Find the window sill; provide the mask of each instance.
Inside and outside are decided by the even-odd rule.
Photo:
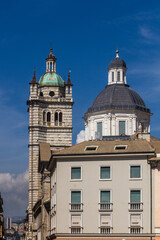
[[[70,182],[82,182],[82,179],[71,179]]]
[[[78,211],[78,209],[74,210],[73,209],[69,209],[70,212],[83,212],[83,209],[79,209]]]
[[[143,212],[143,209],[129,209],[129,212]]]
[[[99,179],[99,181],[112,181],[111,177],[110,179]]]
[[[142,178],[129,178],[129,181],[142,181]]]
[[[112,212],[114,210],[112,209],[99,209],[99,212]]]

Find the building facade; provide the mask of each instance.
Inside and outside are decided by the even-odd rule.
[[[46,59],[46,71],[40,79],[38,83],[36,79],[35,72],[34,70],[33,80],[30,83],[30,93],[29,100],[27,101],[29,116],[29,204],[28,208],[29,226],[29,238],[32,239],[36,226],[34,226],[33,212],[33,208],[42,195],[41,186],[41,175],[38,170],[39,158],[39,143],[42,142],[46,143],[50,143],[51,150],[56,150],[71,146],[72,144],[72,108],[73,104],[72,91],[72,86],[70,78],[70,72],[68,73],[68,77],[67,84],[56,72],[56,59],[51,49],[50,53]]]
[[[155,201],[158,196],[159,199],[159,193],[154,190],[158,187],[157,181],[160,177],[158,170],[159,160],[158,156],[160,152],[160,140],[151,137],[150,141],[145,140],[146,134],[142,140],[143,133],[138,132],[134,138],[127,139],[122,137],[110,140],[110,138],[99,141],[86,141],[67,149],[65,149],[53,154],[48,166],[51,173],[51,239],[75,239],[79,238],[92,239],[145,239],[158,239],[160,232],[160,221],[156,221],[159,216],[159,208]]]

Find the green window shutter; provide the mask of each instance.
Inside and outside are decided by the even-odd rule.
[[[98,139],[102,138],[102,122],[98,122],[97,125],[97,135]]]
[[[131,166],[130,169],[130,177],[133,178],[140,178],[141,176],[141,171],[140,166]]]
[[[71,170],[71,179],[81,179],[81,168],[79,167],[72,167]]]
[[[81,203],[81,192],[79,191],[72,191],[71,194],[71,203]]]
[[[131,190],[130,195],[130,202],[133,203],[140,203],[141,201],[140,190]]]
[[[110,179],[110,167],[101,167],[100,172],[100,178],[103,179]]]
[[[119,135],[125,134],[125,121],[119,121]]]
[[[110,191],[101,191],[100,196],[100,202],[103,203],[110,203]]]

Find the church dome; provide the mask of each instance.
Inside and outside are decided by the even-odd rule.
[[[127,68],[125,61],[119,57],[119,52],[120,51],[116,50],[116,57],[110,62],[108,70],[112,68]]]
[[[123,84],[115,84],[111,85],[107,85],[103,91],[97,96],[92,105],[88,110],[87,113],[91,113],[100,111],[111,110],[139,110],[141,111],[150,113],[150,109],[146,107],[145,103],[139,95],[138,93],[137,93],[128,86],[129,85]]]
[[[63,78],[62,80],[61,76],[54,72],[46,72],[46,73],[42,75],[39,81],[39,84],[42,85],[47,85],[60,86],[64,87],[65,84]]]
[[[109,65],[109,69],[114,68],[119,68],[124,67],[122,68],[127,68],[126,65],[125,61],[119,57],[120,58],[115,58],[111,61]]]

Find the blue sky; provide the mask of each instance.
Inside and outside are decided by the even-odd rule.
[[[28,116],[26,102],[29,96],[29,83],[32,78],[34,65],[36,69],[37,81],[45,71],[45,59],[49,52],[52,40],[53,51],[57,59],[57,71],[66,81],[69,68],[71,71],[71,79],[74,85],[73,90],[74,99],[75,103],[73,109],[73,145],[76,141],[77,134],[84,128],[84,123],[82,117],[97,95],[104,88],[107,83],[107,68],[110,62],[115,56],[115,51],[117,46],[119,47],[120,55],[126,62],[128,67],[127,76],[127,81],[129,85],[141,95],[147,105],[153,113],[151,124],[151,132],[153,136],[160,137],[160,34],[160,2],[144,0],[139,1],[135,0],[110,1],[106,0],[95,1],[85,0],[78,1],[70,0],[66,1],[62,0],[57,1],[53,0],[30,0],[26,1],[18,0],[6,0],[0,2],[0,106],[0,190],[4,199],[5,215],[23,215],[26,207],[27,187],[28,149]],[[15,197],[14,187],[24,184],[25,188],[19,187],[19,191]]]

